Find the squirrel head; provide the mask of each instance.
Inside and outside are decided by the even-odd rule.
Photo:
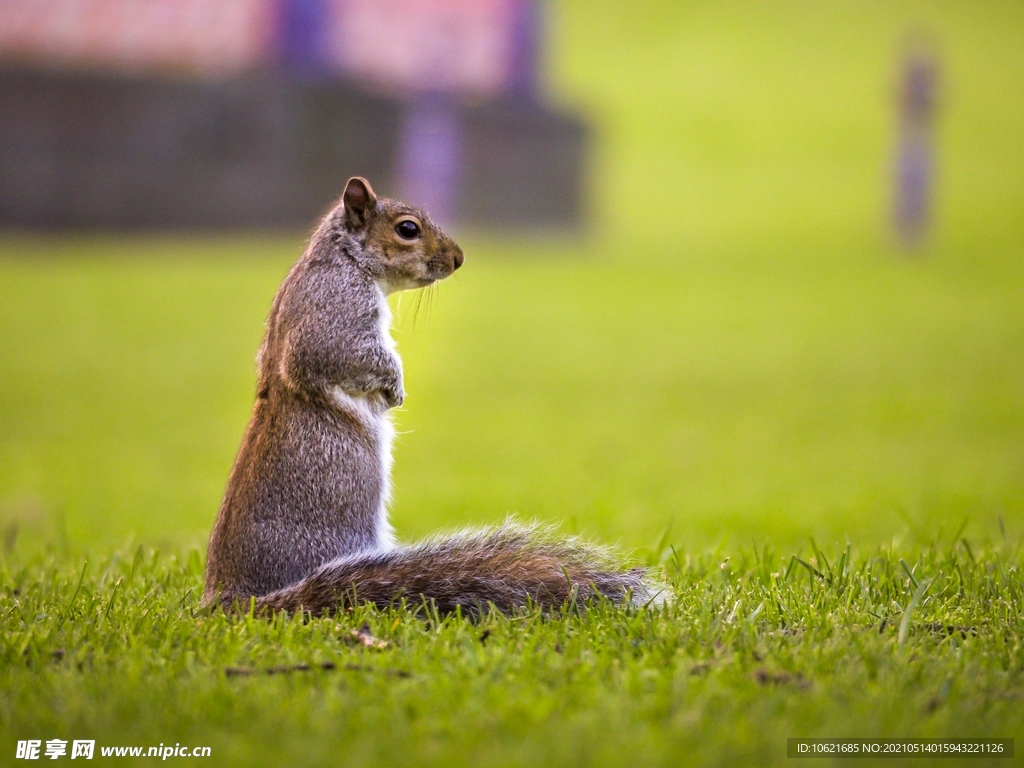
[[[384,198],[378,199],[368,181],[360,177],[352,177],[347,183],[334,225],[359,242],[358,253],[351,254],[381,283],[387,293],[426,286],[449,276],[463,264],[464,256],[459,246],[422,211],[400,202]]]

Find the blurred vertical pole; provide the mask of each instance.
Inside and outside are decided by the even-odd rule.
[[[401,130],[397,166],[399,191],[406,200],[424,208],[442,225],[451,225],[458,217],[459,184],[462,176],[463,154],[463,131],[457,102],[458,94],[451,91],[447,84],[458,81],[451,70],[452,63],[446,50],[431,51],[432,63],[423,74],[423,82],[429,84],[408,106]],[[505,19],[508,44],[503,81],[501,90],[507,98],[532,103],[536,102],[539,90],[541,11],[538,0],[505,0]]]
[[[901,63],[900,89],[898,105],[898,138],[894,206],[895,225],[902,244],[909,249],[919,246],[927,232],[931,214],[931,201],[935,162],[934,153],[934,130],[938,68],[937,58],[931,46],[916,40],[907,45]]]
[[[514,0],[512,12],[512,27],[511,52],[509,68],[509,91],[515,98],[530,102],[538,101],[540,85],[540,65],[542,20],[542,10],[537,0]]]
[[[456,214],[456,197],[462,162],[461,127],[456,107],[450,98],[435,93],[421,96],[408,105],[401,131],[398,150],[398,172],[400,193],[406,201],[424,209],[442,226],[452,225]]]
[[[279,0],[276,28],[280,60],[285,69],[301,77],[317,77],[323,75],[330,67],[328,59],[328,39],[331,9],[327,0]]]

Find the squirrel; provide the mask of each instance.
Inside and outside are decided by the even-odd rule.
[[[421,210],[376,195],[367,180],[355,176],[348,181],[341,199],[316,228],[303,255],[286,276],[273,302],[258,358],[257,398],[209,541],[203,604],[247,608],[254,599],[256,611],[326,613],[358,601],[386,607],[401,600],[433,602],[439,611],[478,615],[492,608],[508,614],[532,603],[546,611],[600,595],[617,604],[651,599],[643,569],[619,567],[606,550],[571,539],[559,539],[542,529],[509,523],[490,529],[457,533],[408,547],[397,546],[388,518],[393,431],[389,410],[404,403],[403,368],[390,333],[389,293],[426,286],[451,275],[465,261],[460,247]]]

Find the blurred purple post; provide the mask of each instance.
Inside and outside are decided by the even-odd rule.
[[[401,195],[410,203],[426,210],[442,226],[450,225],[455,217],[454,205],[462,163],[461,142],[461,127],[458,114],[451,101],[439,95],[429,95],[409,104],[400,136],[397,165]]]
[[[331,65],[328,56],[328,38],[331,9],[327,0],[279,0],[277,25],[279,59],[285,68],[295,74],[317,77],[329,73]]]
[[[929,48],[919,43],[913,45],[903,59],[899,103],[899,126],[894,217],[897,231],[905,247],[912,248],[920,244],[926,233],[929,221],[934,170],[934,123],[938,69],[936,58]]]
[[[442,225],[451,225],[458,217],[456,203],[463,162],[463,130],[457,105],[458,96],[448,84],[459,81],[453,74],[449,51],[433,50],[425,81],[428,85],[408,106],[400,134],[397,168],[400,192],[407,201],[425,209]],[[538,0],[508,0],[509,50],[505,79],[505,91],[511,98],[532,103],[536,100],[539,70],[540,10]]]
[[[542,27],[542,10],[537,0],[514,0],[513,19],[512,45],[509,70],[509,91],[516,98],[526,101],[536,102],[539,89],[541,31]]]

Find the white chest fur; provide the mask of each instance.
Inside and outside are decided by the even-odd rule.
[[[393,443],[395,433],[390,414],[382,397],[376,393],[351,393],[339,385],[332,388],[331,395],[336,404],[365,428],[375,442],[382,481],[380,504],[377,515],[377,547],[381,550],[390,550],[396,546],[393,530],[388,521],[388,508],[392,493],[391,473],[393,462]],[[384,291],[377,288],[378,299],[379,327],[381,340],[400,366],[400,360],[390,329],[392,315]]]

